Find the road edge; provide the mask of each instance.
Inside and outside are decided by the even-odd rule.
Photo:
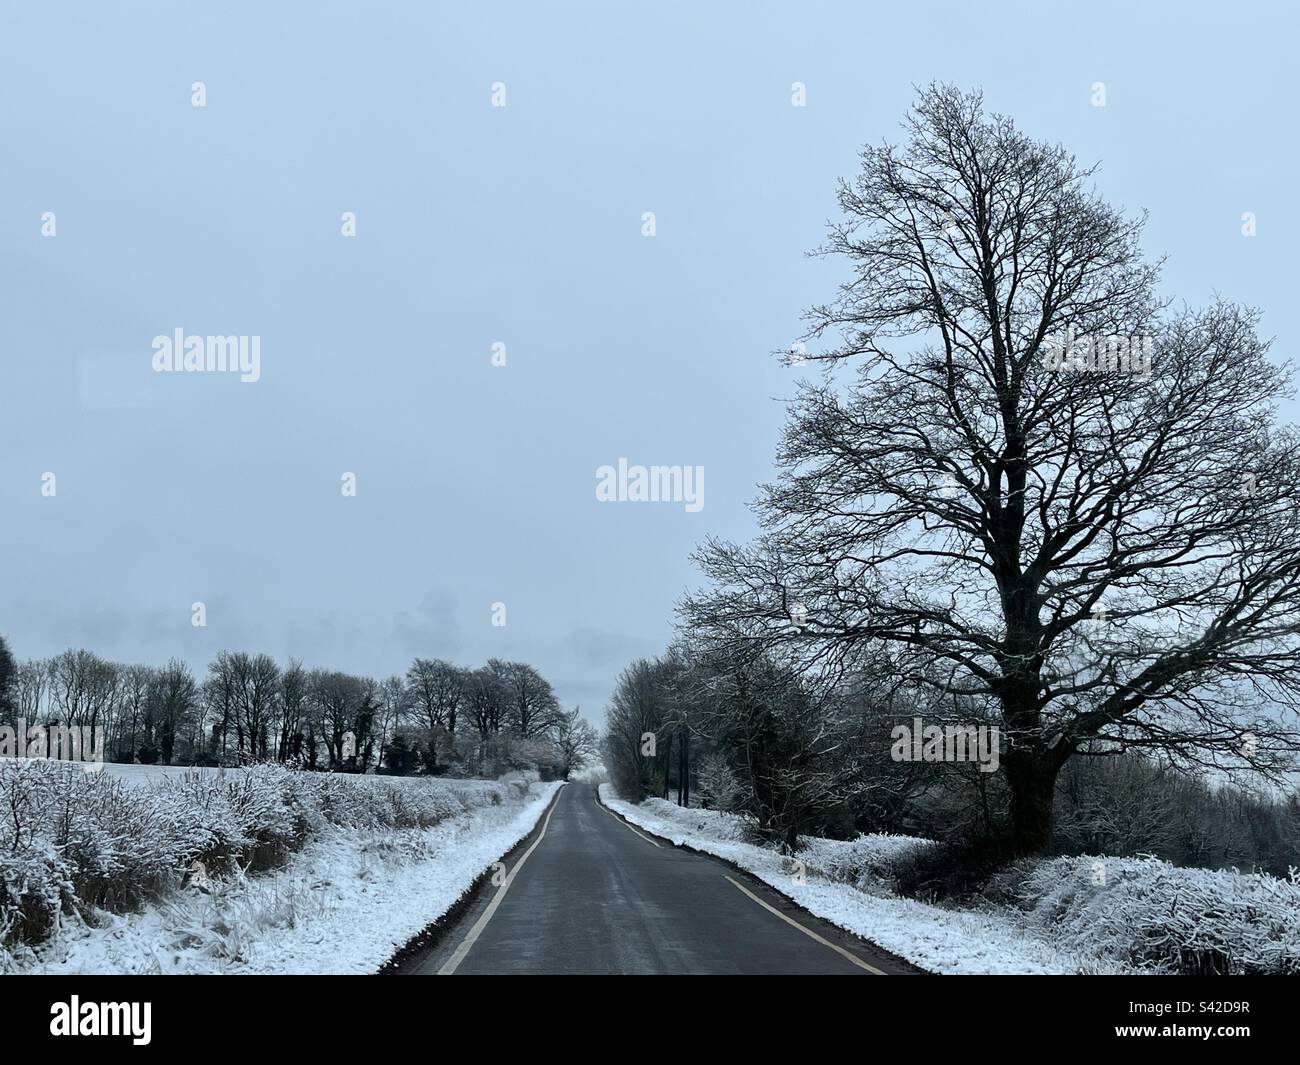
[[[540,812],[536,822],[526,835],[507,851],[489,864],[451,906],[393,952],[390,956],[372,975],[413,975],[423,962],[442,945],[448,933],[460,923],[462,917],[480,898],[490,884],[495,865],[502,862],[511,867],[522,852],[531,846],[540,833],[548,815],[554,808],[564,790],[571,782],[561,781],[550,801]]]
[[[812,919],[833,927],[841,934],[853,940],[866,944],[898,965],[911,971],[886,975],[914,975],[931,976],[938,975],[890,951],[874,941],[842,927],[829,919],[809,910],[785,892],[755,875],[749,870],[729,859],[658,834],[643,826],[632,822],[602,801],[598,784],[595,788],[595,801],[606,811],[637,832],[653,837],[671,846],[714,861],[739,873],[748,883],[773,892],[800,912]]]

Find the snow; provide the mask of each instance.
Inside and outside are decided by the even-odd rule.
[[[578,783],[598,783],[608,779],[608,773],[604,764],[597,764],[576,769],[570,775],[571,782]]]
[[[1007,870],[991,888],[1007,894],[1037,933],[1097,955],[1171,972],[1199,965],[1233,973],[1300,974],[1300,872],[1293,870],[1289,881],[1261,874],[1176,867],[1153,857],[1119,858],[1080,856],[1019,863]]]
[[[368,974],[380,968],[398,949],[453,906],[478,877],[533,830],[560,784],[533,785],[531,797],[522,805],[486,806],[426,829],[397,830],[377,836],[365,830],[342,830],[311,841],[284,869],[212,884],[210,893],[191,887],[167,903],[131,915],[106,915],[103,927],[68,929],[55,940],[41,946],[23,972],[47,974],[123,973],[130,974]]]
[[[221,777],[228,771],[219,768],[115,763],[104,762],[102,771],[129,784],[145,784],[169,777],[184,777],[192,774]]]
[[[101,773],[130,784],[142,784],[170,777],[179,778],[194,774],[219,776],[228,771],[218,768],[118,763],[91,761],[68,761],[53,759],[0,757],[0,767],[7,765],[29,766],[34,764],[41,765],[56,765],[69,770],[74,769],[87,773]]]
[[[897,864],[936,847],[935,841],[916,837],[879,833],[862,835],[851,842],[807,837],[799,857],[833,880],[848,883],[863,890],[871,890],[881,883],[892,885]]]
[[[0,795],[23,816],[0,825],[0,944],[0,972],[118,973],[373,972],[399,947],[448,910],[479,876],[533,829],[560,784],[538,784],[535,774],[512,773],[498,781],[380,777],[298,772],[268,765],[230,771],[159,771],[159,767],[122,767],[143,772],[86,774],[61,763],[0,765]]]
[[[1013,911],[960,911],[893,896],[884,884],[860,879],[861,887],[826,877],[817,863],[828,863],[838,849],[847,863],[856,847],[860,857],[927,843],[907,837],[864,837],[868,842],[816,841],[810,852],[796,855],[801,867],[772,849],[744,842],[744,820],[721,812],[679,808],[661,800],[650,800],[640,806],[618,799],[608,784],[600,785],[600,801],[633,824],[653,834],[715,856],[741,867],[813,914],[874,943],[924,969],[941,974],[1057,974],[1128,971],[1120,963],[1077,954],[1027,934],[1027,922]]]

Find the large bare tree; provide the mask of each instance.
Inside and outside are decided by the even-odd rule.
[[[801,385],[780,450],[781,476],[757,504],[766,530],[752,547],[711,541],[699,556],[715,587],[684,605],[686,623],[715,641],[765,641],[812,665],[835,668],[866,654],[915,686],[918,705],[938,715],[954,702],[983,706],[1001,728],[1015,846],[1031,852],[1049,844],[1053,782],[1070,755],[1146,747],[1198,764],[1278,769],[1298,746],[1293,714],[1300,691],[1300,473],[1296,435],[1274,423],[1288,374],[1269,361],[1254,312],[1220,301],[1205,310],[1174,310],[1156,294],[1158,269],[1138,249],[1142,222],[1106,205],[1092,190],[1093,170],[985,110],[980,96],[937,85],[924,91],[906,121],[904,142],[864,149],[858,176],[838,189],[844,218],[831,226],[824,253],[846,260],[852,272],[831,302],[810,311],[809,358],[825,362],[823,380]]]
[[[309,692],[308,687],[308,673],[299,659],[290,658],[280,675],[280,689],[279,693],[280,719],[279,736],[276,755],[280,763],[301,757],[303,737],[304,719],[308,711]]]
[[[436,766],[439,748],[448,746],[457,728],[460,714],[466,703],[467,672],[445,660],[416,658],[406,674],[405,702],[421,728],[428,732],[427,750],[430,766]]]
[[[623,669],[606,710],[606,726],[602,743],[603,753],[614,786],[624,798],[638,802],[650,795],[663,794],[666,798],[671,734],[672,694],[668,683],[669,671],[660,660],[639,659]],[[661,733],[665,741],[665,751],[660,752]]]
[[[150,702],[150,723],[160,758],[165,765],[171,763],[177,752],[178,740],[195,725],[201,701],[201,690],[187,664],[173,657],[165,667],[152,672]],[[197,743],[202,743],[201,731],[196,735],[192,733],[186,745],[193,751]]]
[[[114,724],[119,696],[119,666],[88,651],[70,649],[51,659],[49,671],[49,710],[62,724],[92,727],[102,726],[111,731]]]

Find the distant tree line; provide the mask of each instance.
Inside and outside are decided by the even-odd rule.
[[[693,801],[749,815],[760,836],[794,850],[799,835],[825,831],[827,818],[847,818],[845,828],[853,827],[848,805],[861,783],[863,717],[842,691],[818,692],[803,677],[762,654],[703,652],[679,641],[661,659],[636,661],[622,672],[607,711],[602,758],[619,793],[635,801],[654,795],[689,806]]]
[[[49,658],[17,662],[0,638],[0,722],[18,718],[34,724],[103,727],[109,761],[192,765],[231,765],[272,762],[332,771],[494,775],[507,769],[534,766],[563,778],[586,762],[595,747],[595,732],[577,710],[565,711],[549,683],[532,665],[493,658],[480,668],[463,668],[439,659],[416,658],[405,675],[377,679],[324,668],[308,668],[293,658],[282,665],[269,655],[237,651],[220,651],[200,677],[178,658],[161,667],[111,662],[87,650],[69,650]]]

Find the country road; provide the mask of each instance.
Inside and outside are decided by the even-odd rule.
[[[407,974],[812,974],[877,975],[917,972],[907,963],[802,911],[775,892],[722,862],[681,849],[636,830],[599,804],[589,784],[564,786],[538,830],[507,858],[508,878],[503,887],[485,886],[429,955],[404,967]]]

